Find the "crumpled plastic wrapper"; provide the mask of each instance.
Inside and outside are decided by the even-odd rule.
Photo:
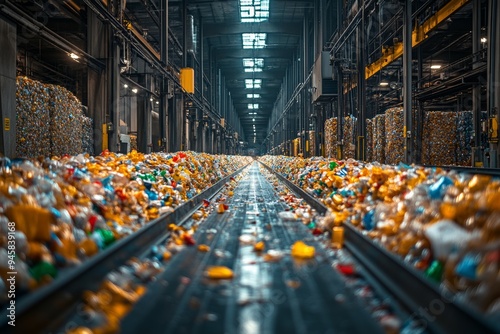
[[[456,112],[430,111],[425,114],[423,126],[422,162],[425,165],[454,165],[456,161],[457,120]]]
[[[397,164],[400,162],[404,161],[404,140],[403,135],[404,121],[403,108],[392,108],[386,110],[385,115],[385,128],[386,142],[387,148],[385,156],[385,162],[389,164]]]
[[[349,116],[345,117],[343,127],[343,139],[344,143],[343,148],[343,159],[355,158],[355,128],[356,118]]]
[[[365,140],[366,152],[366,161],[372,161],[373,159],[373,125],[374,121],[371,119],[367,119],[366,122],[366,136]]]
[[[325,153],[326,157],[332,158],[337,156],[337,118],[330,118],[325,121],[324,129],[325,137]]]
[[[373,160],[381,163],[385,163],[385,147],[386,143],[385,128],[385,115],[381,114],[374,117],[373,122]]]

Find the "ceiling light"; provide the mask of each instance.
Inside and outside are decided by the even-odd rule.
[[[480,43],[486,43],[487,42],[487,38],[486,37],[482,37],[480,41],[482,42]]]
[[[124,88],[128,88],[128,85],[126,84],[123,85]]]
[[[390,84],[387,82],[380,82],[380,84],[378,85],[383,86],[387,86]]]
[[[253,118],[252,121],[255,122],[255,118]]]
[[[157,106],[159,103],[159,101],[156,101]]]
[[[153,102],[153,98],[150,98],[150,101]]]
[[[435,65],[431,65],[430,68],[433,69],[439,69],[443,66],[442,65],[436,64]]]
[[[74,60],[76,60],[80,58],[77,54],[73,53],[70,53],[69,56]]]
[[[132,89],[133,94],[134,93],[137,93],[139,91],[137,90],[139,89],[136,88]]]

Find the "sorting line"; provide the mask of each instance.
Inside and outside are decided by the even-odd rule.
[[[182,222],[201,206],[203,200],[215,196],[230,179],[243,171],[245,166],[234,173],[218,181],[211,187],[176,208],[174,212],[162,216],[150,222],[135,233],[117,241],[109,247],[76,267],[69,270],[64,276],[28,295],[21,299],[16,305],[16,327],[8,326],[5,309],[0,314],[0,333],[34,333],[55,331],[64,325],[65,321],[75,312],[76,306],[81,299],[81,295],[84,291],[97,289],[103,279],[107,274],[120,266],[132,257],[145,251],[160,238],[165,236],[168,224]]]
[[[195,248],[185,249],[176,255],[122,322],[121,329],[123,333],[137,333],[145,328],[154,333],[334,333],[383,333],[382,329],[345,285],[341,276],[331,265],[322,247],[299,220],[285,221],[279,218],[279,213],[288,207],[281,201],[271,185],[260,172],[256,162],[248,174],[241,180],[229,202],[230,210],[222,214],[212,213],[199,228],[194,236],[199,244],[203,243],[210,246],[210,253],[199,253]],[[289,255],[290,246],[299,239],[317,248],[315,259],[298,261]],[[241,242],[247,238],[265,242],[267,250],[282,252],[283,258],[274,262],[267,262],[253,250],[253,242]],[[219,281],[207,279],[204,273],[210,265],[220,265],[230,267],[235,275],[233,279]]]
[[[466,304],[450,292],[443,289],[437,284],[431,281],[421,273],[387,250],[374,242],[350,224],[345,223],[345,246],[361,264],[365,270],[371,274],[373,278],[383,286],[400,305],[404,306],[413,319],[424,322],[425,328],[433,333],[500,333],[500,324],[486,317],[477,310]],[[290,189],[320,213],[325,214],[328,209],[314,197],[278,173],[274,172],[269,166],[261,163],[264,167],[272,173]],[[438,312],[432,312],[432,307],[436,308],[439,303]],[[457,172],[462,172],[463,168],[459,168]]]

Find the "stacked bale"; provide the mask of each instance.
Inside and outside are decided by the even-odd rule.
[[[422,163],[426,165],[453,165],[456,161],[456,149],[457,127],[457,117],[455,112],[432,111],[425,114],[423,126]]]
[[[343,127],[343,139],[344,143],[343,148],[343,159],[355,158],[355,139],[354,141],[355,135],[355,126],[356,118],[348,116],[349,117],[345,117]]]
[[[385,163],[385,147],[386,143],[385,126],[385,115],[381,114],[376,116],[373,120],[373,160],[381,163]]]
[[[17,119],[16,130],[17,155],[24,157],[31,157],[59,155],[67,154],[74,155],[84,152],[93,154],[93,129],[92,120],[83,115],[81,104],[73,94],[63,87],[46,84],[24,77],[17,77],[16,108]]]
[[[367,119],[366,122],[366,136],[365,140],[366,150],[366,161],[372,161],[373,159],[373,120],[371,119]]]
[[[325,136],[325,156],[329,158],[331,158],[336,157],[337,153],[337,118],[330,118],[325,121],[325,126],[324,130]]]
[[[397,164],[402,161],[404,161],[404,140],[403,136],[404,120],[403,108],[391,108],[385,111],[385,128],[386,142],[387,148],[385,156],[386,160],[384,161],[388,164]]]
[[[51,156],[51,137],[47,127],[50,123],[49,103],[50,97],[50,90],[48,86],[34,80],[24,77],[17,77],[16,105],[17,122],[16,127],[16,133],[17,155],[24,157]]]

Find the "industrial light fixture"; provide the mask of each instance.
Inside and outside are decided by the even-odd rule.
[[[156,101],[157,106],[159,103],[159,101]]]
[[[255,118],[253,118],[252,121],[255,122]]]
[[[128,85],[126,84],[123,85],[124,88],[128,88]]]
[[[139,89],[136,88],[132,89],[133,94],[134,93],[137,93],[139,91],[137,90]]]
[[[69,53],[69,56],[74,60],[76,60],[80,58],[78,55],[72,52],[73,53]]]
[[[435,65],[431,65],[431,67],[429,68],[434,69],[439,69],[443,66],[442,65],[436,64]]]
[[[153,102],[153,98],[150,98],[150,101]]]
[[[383,86],[387,86],[390,84],[387,82],[380,82],[380,84],[378,85]]]
[[[480,39],[481,43],[486,43],[487,42],[487,38],[485,37],[483,37]]]

